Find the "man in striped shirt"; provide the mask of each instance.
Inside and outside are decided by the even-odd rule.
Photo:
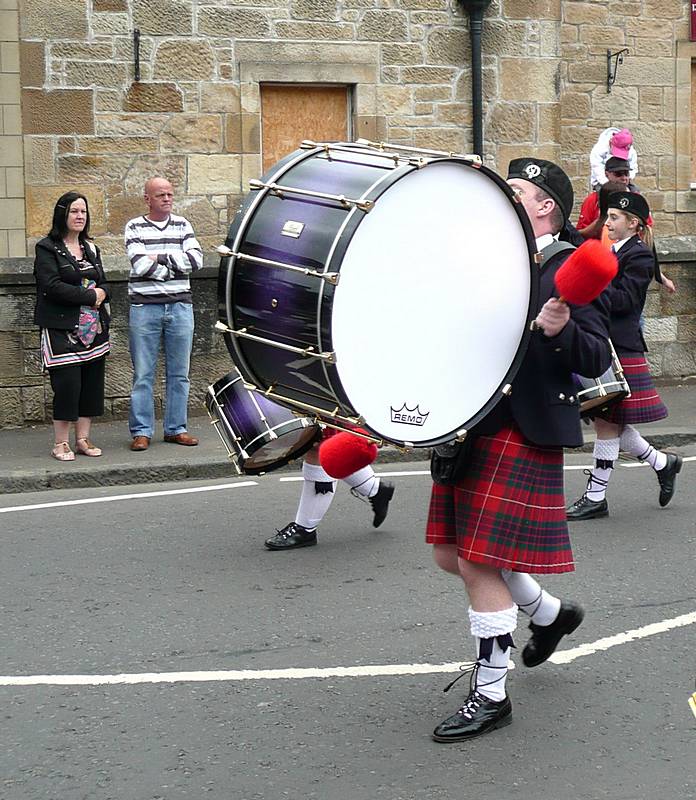
[[[189,365],[193,339],[194,322],[189,275],[202,267],[202,251],[190,223],[183,217],[172,214],[173,192],[171,182],[155,176],[147,181],[144,188],[144,197],[148,213],[128,221],[125,230],[125,244],[131,265],[128,286],[130,304],[129,329],[129,343],[134,372],[129,417],[129,427],[132,438],[131,451],[142,451],[148,448],[154,432],[154,407],[153,388],[161,342],[164,338],[166,389],[164,420],[164,441],[189,446],[198,445],[198,440],[187,432],[187,409],[189,390]]]

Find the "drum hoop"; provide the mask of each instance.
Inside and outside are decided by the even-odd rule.
[[[463,421],[461,426],[445,435],[416,444],[391,438],[372,428],[365,422],[363,426],[378,438],[399,446],[429,447],[449,442],[484,419],[500,401],[517,374],[527,351],[531,336],[530,323],[536,317],[540,286],[540,276],[536,260],[537,250],[532,227],[523,205],[516,200],[513,190],[501,176],[483,165],[475,164],[461,157],[443,157],[430,160],[422,169],[434,163],[453,162],[484,173],[490,179],[501,189],[519,219],[527,245],[530,277],[530,293],[523,332],[515,355],[506,374],[487,402],[471,419]],[[406,164],[404,169],[396,168],[383,177],[367,192],[362,195],[361,200],[367,199],[376,200],[395,183],[419,168]],[[360,414],[359,409],[353,409],[348,394],[342,384],[338,367],[333,364],[330,371],[322,365],[330,387],[337,398],[344,397],[348,402],[348,407],[353,414]],[[363,214],[343,242],[340,235],[335,238],[334,245],[341,244],[340,250],[332,245],[330,257],[342,259],[365,214]],[[387,180],[391,179],[375,197],[368,197],[368,192]],[[318,311],[318,327],[321,332],[321,305]],[[343,228],[353,216],[351,211],[340,230],[342,235]],[[331,259],[327,259],[327,270],[332,270]],[[323,351],[326,344],[320,340]],[[322,298],[324,287],[321,287]]]
[[[280,162],[280,167],[274,172],[266,173],[263,177],[265,183],[273,183],[290,169],[305,160],[323,151],[323,147],[317,147],[310,150],[298,150],[295,158],[291,153],[286,160]],[[258,191],[240,221],[231,249],[236,253],[246,231],[253,217],[262,201],[270,191],[270,187]],[[262,385],[257,376],[253,371],[238,345],[237,337],[228,333],[224,333],[225,339],[231,352],[236,366],[243,373],[247,380],[257,386]],[[232,318],[229,300],[231,296],[232,286],[237,257],[228,255],[229,265],[226,276],[225,291],[225,311],[228,327],[234,330],[234,322]]]
[[[306,418],[297,417],[273,426],[267,426],[267,429],[253,439],[246,445],[245,449],[250,456],[257,452],[264,446],[272,441],[278,439],[281,435],[305,428],[316,427],[318,432],[320,430],[318,424],[313,423]],[[280,430],[287,426],[289,430]],[[260,441],[260,444],[255,444]]]

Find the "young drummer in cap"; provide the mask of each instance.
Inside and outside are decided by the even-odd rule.
[[[648,225],[649,207],[644,197],[633,192],[617,192],[610,195],[606,226],[619,264],[617,276],[605,292],[611,302],[610,337],[616,349],[632,394],[594,419],[597,436],[594,448],[595,467],[590,472],[586,491],[567,511],[568,520],[583,520],[609,516],[606,488],[621,450],[647,462],[656,472],[660,488],[658,502],[664,508],[674,495],[676,478],[682,466],[682,456],[655,450],[632,425],[666,418],[668,413],[653,383],[645,356],[647,348],[640,325],[640,318],[649,285],[654,276],[655,262],[652,247],[652,234]]]
[[[464,741],[511,722],[511,703],[506,691],[506,677],[519,606],[530,618],[531,637],[522,653],[522,662],[530,667],[543,663],[554,651],[563,636],[573,632],[584,618],[581,607],[548,594],[529,573],[560,573],[574,570],[565,512],[563,481],[563,446],[576,447],[583,443],[572,372],[598,377],[609,367],[610,353],[607,339],[608,311],[601,299],[582,307],[570,307],[554,297],[554,275],[573,247],[561,252],[555,242],[571,210],[574,196],[568,176],[556,165],[543,159],[525,158],[510,162],[508,181],[530,219],[538,250],[547,256],[541,263],[537,326],[509,394],[470,434],[467,463],[453,485],[433,484],[426,536],[438,566],[462,579],[468,596],[470,628],[478,649],[469,694],[461,708],[437,726],[432,737],[439,742]]]

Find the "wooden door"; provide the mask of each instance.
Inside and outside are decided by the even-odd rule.
[[[276,162],[300,146],[302,140],[325,141],[347,140],[350,135],[350,96],[349,87],[344,85],[262,84],[261,89],[262,131],[262,161],[264,172]]]

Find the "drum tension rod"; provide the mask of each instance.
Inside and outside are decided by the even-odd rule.
[[[370,211],[374,205],[374,201],[366,200],[363,201],[347,198],[343,195],[337,195],[312,191],[289,186],[280,185],[275,183],[265,183],[255,179],[251,179],[249,185],[251,190],[267,189],[270,193],[282,198],[287,194],[292,194],[314,198],[336,201],[346,208],[356,208],[366,213]]]
[[[339,281],[339,273],[335,272],[330,272],[322,273],[312,269],[293,265],[268,259],[258,257],[239,252],[234,251],[224,245],[219,245],[214,251],[223,257],[232,257],[258,264],[286,270],[322,279],[335,286]]]
[[[243,338],[300,355],[306,357],[322,360],[329,364],[336,364],[335,353],[331,352],[316,352],[312,346],[305,348],[301,348],[285,344],[253,334],[249,333],[246,328],[238,329],[234,329],[222,322],[218,320],[214,327],[216,331],[232,335],[239,338]]]

